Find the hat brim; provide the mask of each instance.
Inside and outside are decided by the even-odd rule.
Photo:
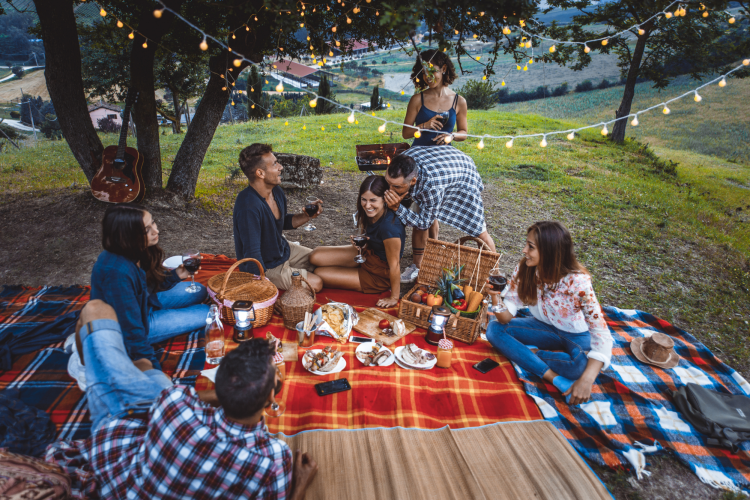
[[[630,344],[631,350],[636,358],[643,363],[666,369],[671,369],[678,365],[680,358],[678,354],[673,350],[671,351],[668,359],[662,362],[650,359],[643,351],[642,347],[647,337],[640,337],[632,340]]]

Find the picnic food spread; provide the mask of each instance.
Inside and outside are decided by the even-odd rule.
[[[372,343],[370,344],[364,344],[357,349],[356,354],[357,358],[366,366],[383,366],[392,362],[391,356],[393,356],[390,350],[384,347],[382,343]]]
[[[343,355],[343,352],[333,349],[330,345],[321,350],[308,350],[303,357],[303,365],[308,371],[326,373],[330,372],[336,368]]]

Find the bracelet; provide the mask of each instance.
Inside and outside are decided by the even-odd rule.
[[[493,304],[488,307],[488,311],[494,313],[500,313],[508,311],[508,309],[504,304],[500,304],[496,305]]]

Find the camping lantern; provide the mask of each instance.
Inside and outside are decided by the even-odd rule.
[[[439,305],[435,305],[430,312],[427,320],[430,325],[427,332],[425,339],[430,345],[438,345],[438,343],[443,337],[444,333],[444,329],[452,313],[446,307]]]
[[[255,320],[255,314],[252,301],[239,300],[234,302],[232,306],[232,312],[235,319],[235,323],[233,327],[233,340],[236,342],[243,342],[253,338],[253,323]]]

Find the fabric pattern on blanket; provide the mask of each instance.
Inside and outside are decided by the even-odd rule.
[[[615,468],[622,466],[632,470],[639,476],[647,474],[645,454],[667,449],[693,470],[702,481],[716,488],[750,491],[750,443],[744,442],[738,455],[732,454],[728,449],[707,445],[707,438],[701,435],[682,417],[672,402],[671,391],[690,382],[723,393],[750,395],[750,385],[741,375],[714,356],[710,350],[691,335],[665,321],[645,312],[605,307],[603,311],[614,340],[612,365],[599,375],[593,388],[590,401],[575,407],[569,406],[555,387],[515,365],[526,391],[537,403],[544,417],[557,427],[581,455],[598,464]],[[679,364],[672,369],[663,369],[639,362],[628,346],[633,339],[652,335],[655,331],[670,335],[681,358]]]
[[[46,412],[56,427],[58,439],[68,440],[85,438],[90,435],[90,425],[85,394],[81,392],[76,383],[68,374],[67,367],[69,356],[63,349],[63,341],[57,341],[33,352],[14,357],[12,367],[8,370],[0,372],[0,390],[17,389],[23,402]],[[39,326],[55,321],[61,315],[81,309],[89,299],[89,287],[38,287],[4,286],[0,290],[0,335],[4,338],[21,337],[28,331],[38,330]],[[163,370],[177,383],[193,385],[205,362],[203,331],[190,333],[156,345],[156,353],[160,360]]]

